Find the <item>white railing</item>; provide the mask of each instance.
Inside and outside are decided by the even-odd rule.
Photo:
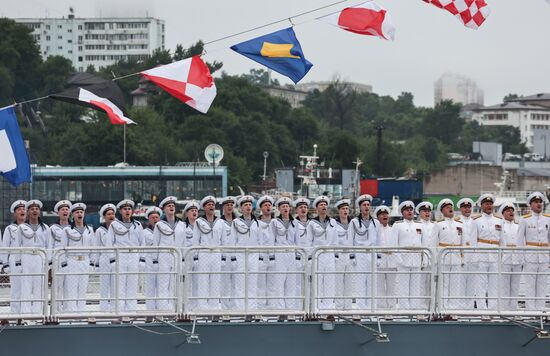
[[[38,249],[0,249],[0,257],[12,268],[0,276],[0,319],[40,319],[48,317],[67,319],[172,316],[192,317],[213,316],[239,317],[257,315],[269,317],[283,315],[301,317],[323,315],[401,316],[428,315],[483,316],[546,316],[550,310],[550,249],[537,247],[515,248],[471,248],[453,247],[434,249],[422,248],[362,247],[320,247],[308,250],[295,247],[275,247],[193,248],[142,248],[75,248],[50,251]]]

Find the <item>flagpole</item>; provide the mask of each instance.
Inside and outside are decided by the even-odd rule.
[[[124,124],[123,127],[123,163],[126,163],[126,128],[127,124]]]

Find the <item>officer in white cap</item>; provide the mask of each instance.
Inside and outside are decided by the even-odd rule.
[[[451,250],[445,252],[442,256],[440,267],[443,273],[441,282],[442,286],[443,308],[447,310],[456,310],[464,307],[464,301],[458,299],[458,297],[464,295],[465,291],[465,281],[463,273],[463,269],[462,250]],[[450,248],[463,246],[465,241],[464,230],[461,222],[454,219],[454,204],[452,200],[448,199],[442,199],[438,204],[437,208],[443,217],[436,222],[433,232],[433,238],[436,242],[438,247],[443,248]]]
[[[63,295],[65,299],[65,309],[69,312],[81,312],[85,310],[86,304],[86,294],[88,286],[89,274],[96,262],[89,259],[91,255],[90,251],[77,251],[60,254],[62,271],[66,273]],[[72,222],[70,226],[64,228],[65,235],[63,236],[62,243],[63,248],[92,248],[94,241],[94,233],[93,228],[85,224],[84,218],[86,207],[85,203],[76,203],[71,205],[70,211],[72,216]]]
[[[53,210],[58,216],[58,221],[50,226],[51,236],[48,247],[53,251],[62,248],[62,241],[64,234],[64,228],[70,226],[69,216],[70,218],[70,210],[72,203],[68,200],[60,200],[55,205]],[[57,282],[56,295],[59,300],[57,307],[59,311],[64,310],[64,301],[63,293],[65,289],[65,275],[58,275],[56,281]]]
[[[162,248],[173,248],[181,251],[185,247],[186,239],[185,225],[183,221],[176,216],[176,204],[177,198],[174,196],[168,196],[161,201],[159,205],[164,214],[155,226],[153,234],[153,245]],[[175,300],[170,298],[174,298],[176,294],[177,279],[176,274],[180,271],[178,267],[181,263],[185,263],[183,256],[176,260],[171,252],[164,250],[159,252],[157,257],[159,274],[157,282],[158,291],[157,293],[160,298],[165,297],[167,299],[159,299],[156,306],[158,310],[171,311],[175,310]]]
[[[18,254],[12,254],[6,253],[4,254],[0,254],[0,271],[3,267],[4,272],[10,274],[10,310],[12,314],[21,314],[21,275],[21,265]],[[16,247],[16,238],[18,227],[25,222],[26,214],[25,200],[17,200],[10,205],[10,213],[12,213],[14,219],[12,223],[5,228],[0,246],[3,248],[11,248]]]
[[[198,254],[190,254],[188,250],[194,247],[199,247],[199,242],[195,240],[193,235],[195,227],[196,221],[199,217],[200,203],[194,200],[187,202],[187,203],[183,209],[184,222],[185,228],[185,239],[183,251],[184,265],[181,271],[188,272],[193,272],[197,270],[198,258]],[[195,298],[198,296],[198,274],[192,274],[189,282],[191,286],[191,296]],[[194,309],[196,309],[197,303],[197,299],[189,300],[189,306]]]
[[[478,273],[474,282],[476,293],[476,305],[478,310],[495,310],[497,302],[496,298],[498,293],[497,288],[498,284],[497,280],[498,276],[493,273],[498,271],[498,251],[493,252],[477,253],[474,255],[478,262]],[[477,242],[476,247],[481,248],[497,248],[504,245],[501,237],[503,220],[493,214],[493,206],[495,199],[492,194],[487,193],[480,196],[478,200],[478,204],[482,210],[482,215],[474,219],[474,226],[472,240]],[[487,296],[487,301],[484,297]]]
[[[353,284],[356,278],[351,272],[355,269],[354,267],[355,257],[350,261],[350,256],[356,257],[354,253],[351,254],[338,251],[335,255],[335,266],[336,270],[339,274],[335,275],[335,305],[337,309],[351,309],[352,305],[352,298],[348,298],[344,299],[344,296],[349,296],[353,294],[354,288]],[[328,228],[329,240],[334,241],[336,246],[349,247],[353,246],[352,228],[350,228],[350,209],[351,201],[348,199],[341,199],[334,204],[338,212],[338,216],[332,219]]]
[[[520,238],[518,233],[519,229],[518,223],[515,219],[515,214],[516,208],[514,204],[510,202],[505,202],[499,208],[499,213],[503,219],[502,234],[503,246],[512,249],[512,251],[506,250],[502,252],[502,266],[501,289],[501,310],[517,310],[518,303],[517,300],[519,293],[519,288],[521,273],[523,269],[524,255],[513,250],[523,243]]]
[[[246,247],[258,247],[260,243],[261,233],[258,221],[252,213],[254,200],[253,196],[245,195],[238,199],[237,204],[242,215],[234,220],[232,226],[232,239],[237,247],[245,246]],[[235,274],[231,274],[234,282],[232,293],[235,310],[244,310],[245,304],[245,277],[244,275],[246,254],[237,252],[234,267]],[[258,309],[259,305],[257,289],[257,284],[258,280],[257,275],[258,270],[259,254],[254,252],[249,252],[247,260],[248,271],[249,273],[246,285],[248,289],[248,310],[254,310]]]
[[[398,304],[400,309],[422,309],[422,299],[414,298],[421,295],[421,286],[422,276],[420,272],[423,254],[416,252],[404,252],[397,254],[398,268],[398,272],[403,272],[397,276],[397,294],[402,297],[398,299]],[[414,247],[421,247],[423,238],[422,228],[422,224],[413,221],[415,204],[411,201],[404,201],[400,203],[398,208],[404,219],[393,224],[391,232],[393,240],[398,242],[398,246],[407,248]]]
[[[138,275],[140,267],[145,265],[145,257],[140,253],[130,252],[132,248],[145,246],[143,230],[142,224],[133,219],[133,211],[135,204],[132,200],[126,199],[119,202],[116,206],[120,214],[120,218],[113,221],[109,227],[107,238],[107,247],[123,248],[119,250],[118,260],[113,252],[110,261],[112,264],[112,270],[116,272],[118,263],[118,271],[123,272],[115,277],[118,278],[118,294],[119,298],[118,305],[119,311],[124,312],[133,312],[137,310]],[[116,287],[112,286],[113,292]]]
[[[384,310],[394,309],[396,305],[395,295],[397,266],[395,254],[391,250],[386,252],[382,251],[378,256],[377,263],[377,297],[377,308]],[[374,214],[376,218],[377,234],[376,246],[384,248],[396,248],[398,244],[391,232],[391,228],[389,224],[391,209],[384,205],[380,205],[375,209]]]
[[[44,273],[44,263],[48,261],[44,261],[44,257],[40,254],[26,253],[21,253],[20,260],[15,262],[21,264],[21,271],[23,275],[21,278],[21,296],[22,300],[28,300],[21,303],[21,313],[25,314],[28,313],[37,314],[42,312],[43,306],[43,278],[39,275]],[[41,221],[41,210],[43,206],[42,202],[38,200],[30,200],[26,202],[27,218],[27,222],[19,225],[16,237],[15,247],[33,247],[43,249],[47,248],[49,239],[51,238],[51,232],[49,227]],[[45,257],[49,260],[50,256]]]
[[[158,253],[150,253],[152,252],[144,254],[146,261],[144,281],[144,290],[146,309],[150,311],[158,309],[158,305],[161,301],[156,299],[161,290],[158,287],[159,278],[158,271],[159,273]],[[145,215],[147,221],[144,228],[144,241],[146,247],[152,247],[156,246],[153,234],[155,226],[160,219],[162,214],[162,210],[156,206],[152,206],[146,210]],[[152,319],[148,319],[149,322]]]
[[[363,194],[356,199],[355,203],[359,210],[359,214],[351,222],[351,230],[353,246],[358,247],[371,248],[375,246],[377,234],[377,225],[371,214],[371,210],[372,196],[368,194]],[[371,271],[372,261],[371,252],[365,253],[355,253],[349,255],[352,268],[358,271],[365,271],[368,273],[353,274],[354,281],[353,286],[353,296],[356,296],[355,301],[356,301],[355,308],[360,309],[371,309],[371,293],[373,280]]]
[[[111,311],[114,307],[114,302],[112,305],[111,301],[114,296],[111,292],[115,282],[113,277],[110,273],[112,272],[110,260],[111,254],[108,252],[100,252],[96,258],[96,266],[101,274],[99,278],[100,302],[99,301],[100,311]],[[109,227],[115,219],[116,207],[114,204],[109,203],[101,206],[99,213],[102,222],[95,232],[95,239],[94,246],[101,247],[108,247],[107,236]]]
[[[231,237],[231,229],[233,221],[236,217],[234,210],[236,203],[236,198],[232,196],[227,196],[219,199],[219,203],[221,206],[221,213],[220,217],[216,222],[214,226],[214,235],[216,241],[220,240],[222,246],[232,247],[234,244]],[[221,274],[221,302],[224,309],[231,309],[232,307],[231,292],[232,278],[231,274]],[[221,254],[221,270],[225,272],[230,272],[232,268],[231,263],[236,261],[235,254]]]
[[[200,310],[220,310],[221,282],[221,254],[209,251],[199,253],[197,265],[197,271],[203,273],[198,275],[198,293],[200,298],[197,304]],[[221,246],[220,236],[214,236],[214,226],[217,220],[215,214],[216,198],[212,196],[205,196],[200,203],[201,207],[204,211],[204,215],[198,218],[195,224],[194,233],[194,238],[198,243],[200,247],[217,247]]]
[[[529,273],[523,276],[525,283],[526,310],[531,311],[535,310],[540,311],[545,309],[546,302],[549,298],[550,290],[549,292],[550,277],[542,273],[548,273],[548,267],[550,263],[548,250],[550,242],[550,218],[545,214],[543,214],[544,204],[548,202],[545,195],[539,192],[533,192],[528,197],[527,202],[532,213],[526,215],[520,220],[518,232],[518,238],[522,241],[521,245],[533,249],[533,253],[525,253],[524,272]],[[536,300],[532,298],[541,298]],[[540,252],[536,250],[540,248]]]
[[[273,216],[273,208],[274,200],[271,196],[265,195],[258,199],[257,206],[260,210],[260,213],[258,217],[258,221],[261,233],[260,240],[260,245],[268,247],[273,246],[274,242],[274,237],[270,226]],[[270,262],[274,264],[274,256],[267,253],[260,253],[259,260],[259,270],[257,290],[259,297],[267,297],[267,276],[266,272],[268,271]],[[265,298],[258,301],[260,309],[267,307],[267,299]]]
[[[335,242],[329,239],[332,237],[328,234],[328,229],[331,223],[328,215],[328,211],[330,200],[327,196],[319,196],[314,200],[313,205],[316,211],[316,216],[308,223],[307,232],[308,239],[312,241],[312,247],[331,247],[335,246]],[[335,272],[335,263],[334,252],[326,251],[318,255],[317,264],[317,270],[324,273],[317,275],[318,283],[319,297],[328,296],[334,296],[336,287],[335,282],[335,275],[330,272]],[[313,302],[318,303],[319,308],[332,310],[334,307],[334,298],[327,297]]]
[[[455,217],[456,220],[462,223],[463,229],[463,241],[465,246],[472,247],[477,245],[477,241],[473,241],[474,222],[474,218],[472,215],[472,210],[475,204],[473,200],[469,198],[462,198],[457,202],[457,206],[460,212],[460,214]],[[471,272],[477,273],[479,269],[476,254],[472,251],[465,249],[463,253],[464,271]],[[465,278],[466,290],[466,295],[473,298],[476,293],[477,274],[467,274]],[[465,301],[467,308],[473,308],[475,303],[474,299]]]
[[[289,274],[288,271],[295,271],[295,253],[289,250],[285,252],[275,253],[269,256],[269,260],[268,271],[276,273],[267,275],[267,294],[269,297],[282,296],[297,296],[296,283],[297,285],[297,276],[294,274]],[[280,197],[275,204],[279,213],[277,217],[271,220],[270,227],[273,238],[273,245],[277,247],[282,247],[291,248],[296,246],[294,239],[295,235],[295,227],[294,220],[290,213],[292,200],[287,197]],[[269,299],[267,304],[270,310],[277,309],[287,309],[296,310],[299,304],[299,300],[295,298],[279,298],[275,299]]]
[[[304,197],[298,197],[292,203],[295,213],[295,218],[293,222],[295,226],[294,233],[294,240],[297,246],[305,250],[307,255],[303,255],[303,252],[297,252],[295,258],[296,259],[295,266],[297,271],[305,271],[309,272],[311,270],[308,266],[308,257],[312,248],[312,241],[308,239],[307,229],[310,219],[308,212],[309,212],[310,200]],[[309,288],[304,288],[302,278],[297,278],[296,291],[297,289],[297,295],[309,295]]]

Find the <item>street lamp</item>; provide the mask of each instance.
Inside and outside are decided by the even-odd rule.
[[[266,179],[266,172],[267,158],[269,157],[269,153],[266,151],[264,151],[263,154],[264,160],[263,177],[263,181],[267,180]]]

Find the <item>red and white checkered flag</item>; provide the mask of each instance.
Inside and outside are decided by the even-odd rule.
[[[467,27],[474,29],[478,29],[490,14],[490,9],[485,0],[422,0],[425,2],[448,11],[454,15]]]

